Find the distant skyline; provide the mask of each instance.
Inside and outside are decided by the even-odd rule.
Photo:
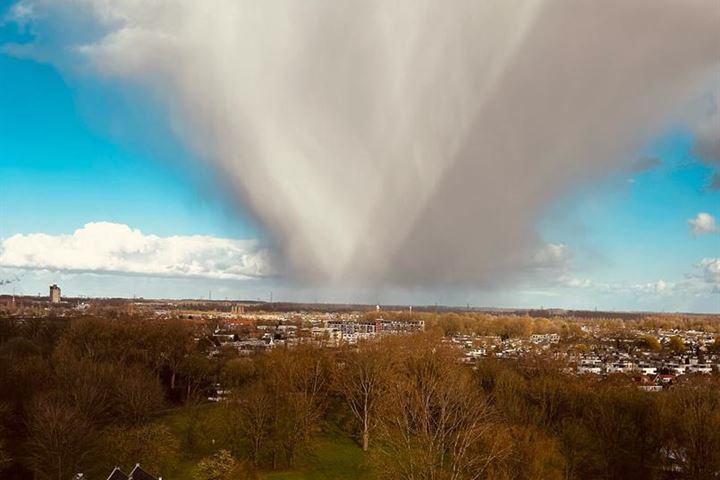
[[[615,156],[602,165],[547,162],[548,180],[533,182],[522,177],[500,189],[507,198],[468,191],[461,201],[477,198],[478,228],[465,227],[473,216],[458,217],[457,237],[435,235],[459,202],[441,182],[423,186],[426,150],[418,155],[418,164],[409,164],[411,187],[403,186],[404,176],[372,177],[388,165],[384,161],[367,165],[351,158],[366,150],[340,131],[336,137],[321,131],[330,158],[339,150],[348,152],[347,164],[328,162],[314,192],[310,164],[296,163],[277,165],[267,160],[236,167],[212,158],[228,150],[237,157],[268,149],[260,140],[208,148],[212,134],[187,139],[177,103],[204,116],[204,104],[183,96],[183,83],[160,92],[150,80],[108,68],[91,68],[77,57],[88,53],[78,46],[101,45],[113,24],[97,14],[75,19],[76,2],[0,1],[0,113],[0,293],[47,294],[48,285],[58,283],[64,295],[79,296],[190,298],[255,299],[285,301],[475,306],[496,307],[720,312],[720,55],[703,70],[706,76],[672,107],[673,114],[658,120],[650,133],[628,138],[628,149],[604,148],[592,154]],[[327,118],[313,118],[306,130],[286,129],[263,111],[265,124],[277,126],[271,135],[297,135],[297,144],[305,145],[305,135]],[[232,117],[218,124],[217,136],[242,136],[230,128],[253,120],[250,106],[247,118]],[[362,130],[366,113],[354,110],[337,115]],[[494,186],[482,179],[487,167],[467,170],[485,192]],[[490,176],[515,168],[509,146],[507,162],[499,161]],[[365,153],[383,158],[389,144],[381,139]],[[409,193],[422,188],[435,189],[437,196],[419,198]],[[271,181],[263,188],[258,164],[272,172]],[[403,210],[419,219],[412,225],[399,225]],[[366,195],[379,201],[376,211],[357,199]],[[353,233],[366,239],[350,246],[343,239]],[[269,130],[248,128],[248,136],[262,138]],[[130,6],[122,14],[125,22],[136,21]],[[589,132],[581,144],[593,149],[594,136]],[[419,124],[412,127],[429,132],[441,127]],[[412,202],[427,201],[429,205],[415,212]],[[391,247],[394,231],[405,240]],[[136,17],[145,28],[154,18]],[[376,139],[382,133],[372,130],[364,138]],[[202,117],[203,128],[209,128],[212,117]],[[508,249],[503,249],[504,228],[508,233]],[[447,198],[447,210],[433,211]],[[483,251],[497,253],[477,262]],[[413,180],[412,169],[418,167],[420,180]],[[258,179],[248,188],[246,174]],[[156,75],[174,76],[169,67]],[[543,183],[555,192],[540,192]],[[473,237],[484,246],[475,250]],[[438,279],[427,275],[437,268]],[[307,151],[322,150],[314,143]]]

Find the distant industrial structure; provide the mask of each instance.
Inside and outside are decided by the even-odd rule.
[[[61,301],[61,289],[55,284],[54,284],[49,287],[49,292],[50,302],[53,303],[60,303]]]

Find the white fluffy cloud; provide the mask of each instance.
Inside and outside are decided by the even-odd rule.
[[[104,222],[92,222],[68,235],[50,235],[42,233],[14,235],[0,242],[0,267],[98,273],[114,273],[151,276],[200,277],[220,279],[243,279],[271,274],[268,251],[260,248],[255,240],[237,240],[198,235],[161,237],[147,234],[123,224]]]
[[[716,223],[714,216],[708,213],[700,212],[695,218],[687,220],[692,234],[696,236],[705,234],[718,232],[720,229]]]
[[[704,281],[718,287],[720,286],[720,258],[703,258],[697,265],[697,267],[701,268]]]
[[[548,268],[559,269],[566,269],[571,258],[571,255],[567,245],[560,243],[548,243],[537,250],[532,257],[530,264],[531,267],[544,269]]]

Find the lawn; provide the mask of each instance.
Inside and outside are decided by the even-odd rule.
[[[318,438],[312,447],[311,452],[299,460],[297,469],[285,472],[265,472],[260,474],[260,478],[264,480],[345,480],[366,479],[370,477],[370,472],[365,464],[364,453],[353,440],[334,432]]]

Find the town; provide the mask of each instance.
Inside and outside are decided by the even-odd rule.
[[[460,478],[598,478],[632,471],[639,478],[712,478],[720,467],[720,449],[704,449],[720,441],[720,428],[699,428],[699,424],[720,426],[720,315],[587,311],[460,308],[436,306],[296,304],[282,302],[71,298],[63,296],[60,285],[51,285],[46,296],[0,296],[0,471],[9,479],[28,477],[88,480],[99,478],[124,479],[236,480],[275,478],[400,478],[403,468],[426,468],[439,474],[453,468],[463,472]],[[470,441],[467,453],[456,453],[449,465],[426,457],[440,458],[458,441]],[[330,468],[317,455],[334,459]],[[566,438],[578,436],[584,440],[564,443]]]
[[[342,347],[387,336],[434,330],[443,336],[444,341],[456,347],[459,361],[472,366],[486,358],[514,360],[530,357],[552,359],[565,374],[606,377],[615,374],[627,375],[638,383],[639,388],[650,391],[667,388],[682,375],[720,373],[720,315],[688,315],[647,313],[577,312],[561,310],[480,310],[426,307],[399,306],[286,304],[280,303],[195,300],[179,301],[61,298],[59,286],[51,285],[48,297],[24,297],[0,296],[0,312],[17,318],[30,318],[48,316],[72,317],[80,314],[113,311],[159,319],[179,319],[195,327],[197,342],[205,334],[214,346],[208,352],[208,357],[218,357],[230,350],[240,355],[250,355],[282,346],[309,344],[324,347]]]

